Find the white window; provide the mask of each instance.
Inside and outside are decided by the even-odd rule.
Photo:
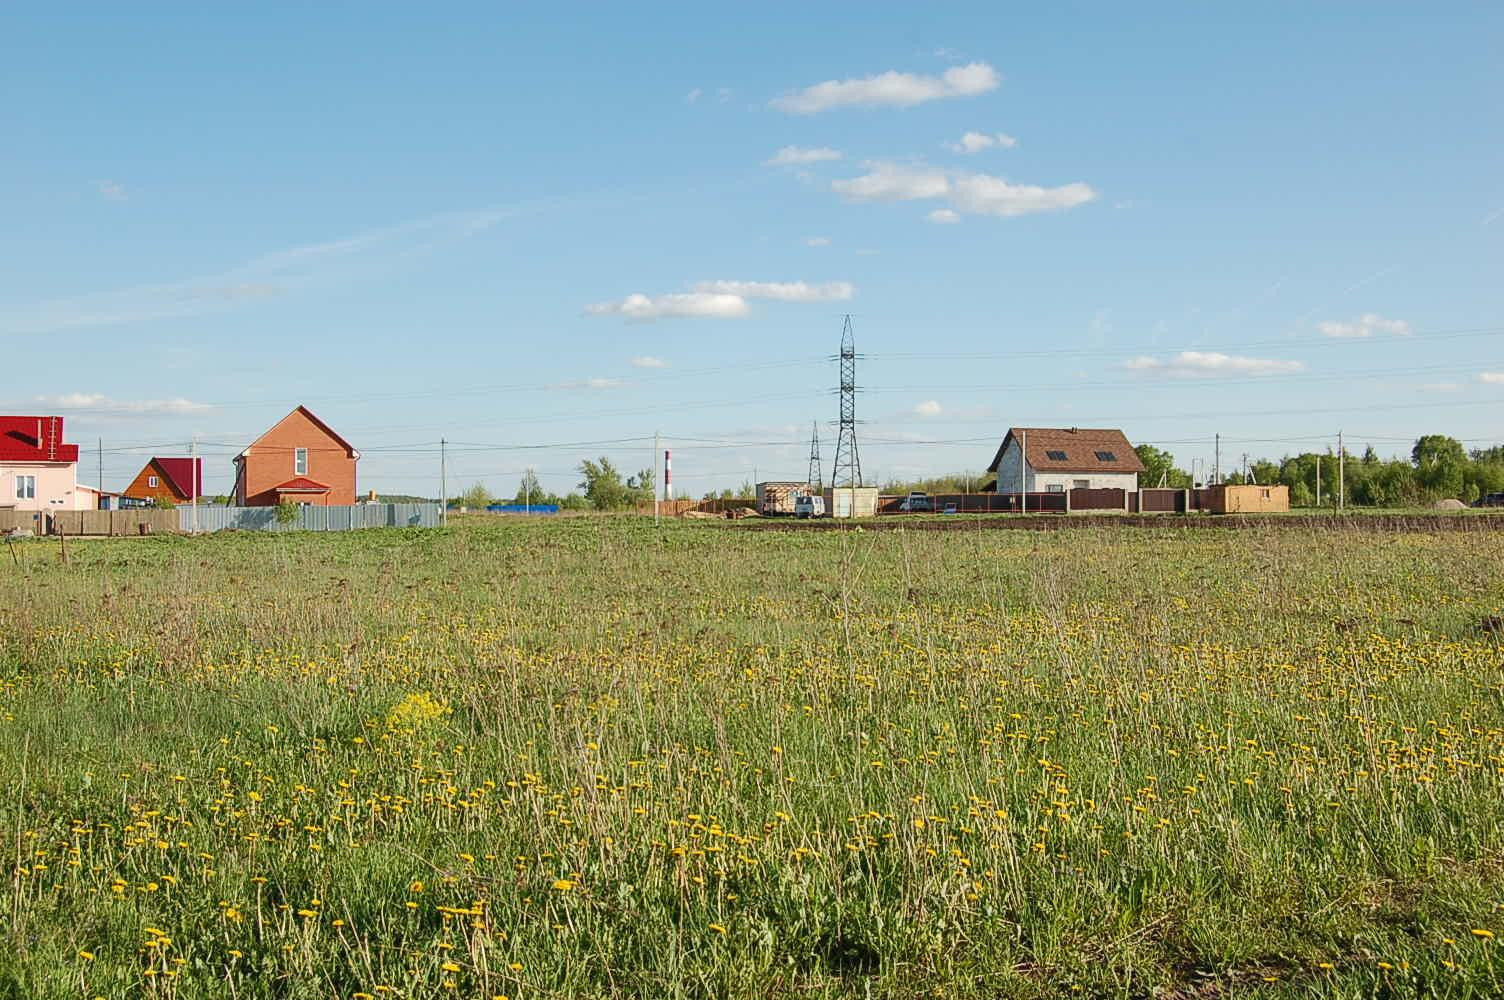
[[[308,471],[308,450],[305,448],[297,448],[295,451],[295,474],[300,476],[307,475]]]
[[[1064,493],[1064,488],[1062,484],[1055,483],[1046,485],[1046,492],[1051,493]]]
[[[159,485],[159,481],[158,477],[153,475],[148,477],[148,484],[149,488],[157,488]]]
[[[18,475],[16,478],[16,499],[34,499],[36,495],[36,479],[35,475]]]

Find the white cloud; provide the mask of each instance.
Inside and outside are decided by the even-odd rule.
[[[590,378],[571,380],[556,384],[554,387],[560,389],[572,389],[599,390],[613,388],[623,384],[622,379],[601,377],[590,377]]]
[[[59,411],[88,411],[121,416],[142,415],[180,415],[205,412],[212,409],[211,405],[180,398],[153,400],[117,400],[103,394],[74,392],[56,395],[45,395],[36,397],[35,402]]]
[[[1013,137],[1004,133],[984,133],[973,131],[967,131],[958,142],[947,144],[947,148],[954,152],[962,154],[974,154],[994,147],[1007,148],[1014,148],[1017,144],[1017,140]]]
[[[801,147],[790,145],[781,148],[764,163],[775,166],[800,165],[839,160],[843,157],[841,151],[828,147]]]
[[[632,358],[630,362],[632,367],[640,369],[661,369],[667,367],[667,362],[657,357],[651,356],[638,356]]]
[[[913,408],[914,414],[921,417],[932,417],[939,416],[942,412],[942,406],[937,400],[927,400],[917,404]]]
[[[1297,373],[1304,370],[1305,366],[1301,361],[1268,359],[1229,355],[1217,352],[1183,351],[1167,359],[1142,356],[1129,360],[1124,366],[1130,370],[1147,374],[1173,378],[1197,378],[1229,375],[1238,376],[1262,376]]]
[[[1350,322],[1338,321],[1324,321],[1316,324],[1318,331],[1327,337],[1338,338],[1368,338],[1377,333],[1385,333],[1404,337],[1412,332],[1407,321],[1386,319],[1374,313],[1367,313]]]
[[[807,246],[812,247],[825,247],[831,245],[831,241],[828,237],[819,236],[809,238],[805,241]]]
[[[696,103],[703,93],[702,89],[697,87],[692,89],[686,94],[684,99],[686,103]]]
[[[961,216],[953,210],[948,208],[942,208],[933,210],[927,214],[926,218],[931,222],[939,224],[953,224],[961,222]]]
[[[698,282],[694,287],[695,293],[732,295],[747,299],[767,299],[789,302],[818,302],[848,300],[854,296],[855,286],[848,282],[829,282],[821,284],[810,284],[802,281],[792,282],[758,282],[718,280]]]
[[[1482,372],[1478,375],[1480,381],[1487,384],[1504,384],[1504,372]]]
[[[999,84],[999,76],[991,66],[981,61],[962,66],[952,67],[938,77],[893,71],[858,79],[828,80],[770,102],[775,109],[797,114],[813,114],[845,107],[891,107],[904,108],[939,99],[976,96],[994,90]]]
[[[637,292],[617,301],[592,304],[586,307],[586,314],[594,316],[619,315],[635,321],[649,321],[666,318],[742,318],[749,314],[749,307],[745,299],[736,294],[676,293],[652,297]]]
[[[860,202],[946,199],[955,210],[963,213],[1006,217],[1069,209],[1093,201],[1098,195],[1088,184],[1078,182],[1051,188],[1014,183],[993,175],[921,166],[911,166],[886,162],[868,163],[868,173],[854,178],[834,180],[831,189],[847,200]]]
[[[856,287],[848,282],[830,282],[819,284],[803,282],[769,282],[714,280],[697,282],[690,292],[651,296],[635,293],[621,300],[587,305],[586,315],[598,316],[619,315],[635,321],[648,321],[667,318],[742,318],[750,314],[749,300],[758,299],[802,303],[842,301],[852,298]]]
[[[447,213],[359,233],[349,237],[270,252],[223,271],[184,280],[81,295],[0,310],[0,334],[26,335],[168,319],[214,312],[306,288],[358,280],[384,271],[444,244],[470,238],[525,210],[521,207]]]
[[[103,180],[98,183],[97,188],[100,194],[106,198],[112,200],[126,200],[127,194],[123,185],[111,180]]]

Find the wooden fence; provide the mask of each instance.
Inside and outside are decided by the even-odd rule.
[[[177,511],[147,508],[116,510],[54,510],[39,512],[32,511],[0,510],[0,532],[19,529],[30,531],[34,534],[62,534],[69,537],[92,536],[134,536],[144,534],[176,533],[178,529]]]

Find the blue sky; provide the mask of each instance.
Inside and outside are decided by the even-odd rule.
[[[837,349],[843,314],[852,313],[860,352],[860,448],[868,479],[984,469],[1007,425],[1116,426],[1191,463],[1222,433],[1225,461],[1325,447],[1342,428],[1351,446],[1403,453],[1417,434],[1443,431],[1481,444],[1504,440],[1504,63],[1504,7],[1337,4],[1244,8],[1191,3],[1002,9],[999,5],[669,7],[545,12],[486,5],[415,8],[359,4],[248,9],[92,6],[4,13],[0,65],[0,409],[62,413],[87,452],[103,437],[106,486],[122,487],[150,452],[179,453],[199,434],[210,492],[229,489],[232,452],[302,401],[362,449],[361,487],[436,495],[439,437],[455,441],[449,480],[510,493],[526,465],[558,491],[574,486],[579,459],[604,453],[629,470],[649,464],[655,430],[675,449],[675,486],[696,494],[753,478],[802,478],[815,420],[832,463]]]

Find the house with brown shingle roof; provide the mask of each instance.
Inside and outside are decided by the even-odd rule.
[[[996,474],[996,491],[1005,493],[1018,492],[1021,484],[1025,492],[1064,492],[1073,489],[1119,489],[1137,491],[1139,475],[1145,468],[1121,430],[1078,428],[1015,428],[1009,430],[987,470]]]

